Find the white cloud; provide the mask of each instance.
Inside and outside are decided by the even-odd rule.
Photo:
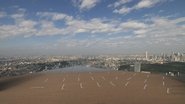
[[[16,14],[12,14],[11,17],[15,19],[23,18],[24,16],[24,14],[20,13]]]
[[[121,23],[120,26],[125,29],[139,29],[146,28],[148,26],[146,24],[141,22],[135,21],[126,21],[128,22]]]
[[[12,18],[14,20],[14,24],[0,25],[0,38],[3,38],[15,36],[23,36],[27,37],[28,36],[35,35],[35,34],[37,30],[35,27],[37,24],[37,22],[32,20],[29,20],[25,19],[25,15],[24,12],[26,12],[22,9],[18,10],[18,13],[13,14],[9,15],[8,14],[5,16]]]
[[[142,34],[142,35],[146,33],[148,31],[144,29],[138,29],[140,30],[135,30],[134,33],[137,34]]]
[[[17,8],[17,12],[21,13],[25,13],[26,11],[26,9],[22,8]]]
[[[53,23],[54,22],[46,21],[41,21],[40,24],[40,29],[37,31],[38,32],[34,34],[40,36],[51,35],[61,35],[62,33],[62,29],[56,28]]]
[[[115,8],[125,4],[131,2],[133,0],[118,0],[114,3],[107,6],[110,7],[115,7]]]
[[[155,6],[160,3],[162,3],[168,0],[140,0],[138,3],[133,6],[129,7],[127,7],[124,5],[125,3],[122,4],[120,2],[118,6],[123,5],[122,6],[122,7],[118,9],[119,8],[115,8],[113,12],[113,13],[124,14],[130,13],[132,11],[145,8],[150,8]],[[113,6],[116,7],[117,7],[117,6]],[[129,2],[131,2],[130,0]],[[115,3],[117,3],[116,1]]]
[[[160,2],[162,2],[162,0],[141,0],[137,5],[136,4],[134,8],[136,9],[149,8],[155,5]]]
[[[51,12],[37,12],[37,15],[41,17],[42,17],[53,20],[54,21],[61,20],[65,20],[69,21],[73,19],[73,17],[63,13]]]
[[[0,38],[3,38],[15,36],[26,36],[35,35],[35,34],[37,30],[34,26],[37,24],[35,21],[27,20],[23,20],[21,21],[17,24],[11,25],[4,25],[0,26]]]
[[[26,15],[25,16],[26,10],[23,8],[18,8],[15,12],[15,13],[10,15],[10,17],[17,20],[20,19],[24,18]]]
[[[122,9],[116,9],[112,12],[115,13],[122,14],[126,14],[130,12],[130,11],[134,9],[126,7],[124,7],[120,8]]]
[[[185,17],[182,17],[178,18],[172,21],[173,23],[177,23],[176,24],[185,22]]]
[[[182,45],[185,44],[184,40],[185,38],[185,27],[184,23],[185,21],[185,17],[174,18],[168,17],[161,17],[149,16],[145,17],[145,20],[125,20],[125,21],[103,18],[94,18],[87,20],[82,19],[73,17],[63,13],[51,12],[38,12],[37,15],[40,21],[36,20],[27,19],[24,13],[18,13],[7,15],[14,20],[14,24],[8,24],[0,25],[0,38],[13,37],[20,36],[24,37],[35,36],[56,36],[54,35],[61,36],[74,36],[77,34],[85,33],[88,37],[92,37],[89,39],[80,40],[71,38],[67,40],[62,40],[61,42],[57,43],[59,47],[81,47],[85,48],[90,47],[96,47],[94,46],[110,48],[111,49],[117,47],[129,48],[128,46],[138,47],[148,45],[152,47],[153,46],[161,44],[169,43],[165,45],[169,45],[174,43],[178,43]],[[98,39],[99,35],[103,35],[104,39]],[[56,25],[56,22],[61,22],[62,26]]]
[[[65,14],[59,13],[40,12],[36,15],[43,17],[48,17],[46,18],[42,18],[46,20],[41,22],[40,23],[41,31],[38,32],[37,35],[56,35],[76,34],[81,33],[85,33],[83,32],[90,33],[102,33],[115,32],[119,30],[115,28],[117,24],[113,23],[113,21],[109,20],[107,20],[95,18],[89,20],[75,19],[71,16],[69,16]],[[59,20],[59,16],[60,18],[60,19],[64,21],[65,24],[62,24],[66,26],[64,27],[56,27],[54,23],[55,20]]]
[[[22,27],[33,28],[37,23],[35,21],[29,20],[23,20],[18,23],[20,24],[16,24],[20,27]]]
[[[184,25],[180,25],[179,23],[183,24],[185,20],[184,17],[173,19],[166,18],[162,17],[153,17],[151,18],[147,17],[147,22],[136,20],[129,20],[124,22],[117,20],[108,19],[94,18],[89,20],[77,19],[73,17],[66,14],[53,12],[40,12],[36,14],[40,17],[48,17],[51,19],[45,18],[41,18],[41,20],[39,21],[35,21],[27,19],[26,19],[24,14],[18,15],[20,14],[16,14],[10,15],[14,20],[16,24],[8,25],[1,25],[0,28],[0,36],[1,38],[14,36],[25,36],[25,37],[33,35],[39,36],[52,35],[73,35],[83,33],[87,33],[91,35],[96,34],[108,34],[112,35],[121,33],[124,34],[128,32],[129,32],[133,33],[130,35],[137,35],[139,38],[139,35],[146,36],[156,37],[173,36],[173,37],[178,36],[183,36],[185,32],[184,31]],[[55,22],[56,20],[60,20],[64,21],[64,24],[60,27],[61,26],[56,26]]]
[[[170,19],[162,17],[155,17],[150,20],[154,23],[152,25],[151,23],[150,30],[150,34],[154,36],[152,37],[163,38],[167,38],[169,37],[174,38],[178,38],[180,35],[180,37],[185,36],[185,30],[183,29],[183,25],[177,24],[180,22],[175,22],[173,21],[177,21],[181,18],[174,19]]]
[[[81,10],[88,10],[96,6],[99,1],[100,3],[100,0],[73,0],[73,4],[79,8]]]

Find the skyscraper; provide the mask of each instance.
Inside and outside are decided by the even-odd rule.
[[[148,60],[148,52],[146,50],[145,55],[145,59]]]

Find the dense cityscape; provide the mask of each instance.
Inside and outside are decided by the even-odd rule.
[[[185,0],[0,0],[0,104],[185,104]]]
[[[0,73],[1,77],[4,76],[15,76],[25,74],[38,72],[50,70],[56,70],[54,69],[69,67],[81,65],[94,67],[107,69],[108,70],[122,70],[123,67],[120,66],[124,66],[128,65],[133,66],[136,62],[140,62],[142,67],[142,64],[162,64],[176,62],[185,62],[185,54],[183,53],[173,53],[169,55],[162,53],[164,54],[158,55],[152,55],[147,52],[144,53],[146,54],[138,55],[109,55],[89,56],[47,56],[27,57],[1,57],[0,60]],[[127,71],[134,71],[132,70],[128,70],[127,68]]]

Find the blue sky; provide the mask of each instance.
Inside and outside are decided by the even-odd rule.
[[[147,51],[150,53],[158,53],[185,52],[185,1],[183,0],[0,0],[0,56],[25,55],[86,55],[109,54],[141,54]]]

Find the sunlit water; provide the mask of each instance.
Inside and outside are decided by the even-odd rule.
[[[99,71],[108,71],[111,69],[98,68],[87,66],[73,66],[71,67],[63,68],[55,69],[47,71],[45,72],[86,72]]]

